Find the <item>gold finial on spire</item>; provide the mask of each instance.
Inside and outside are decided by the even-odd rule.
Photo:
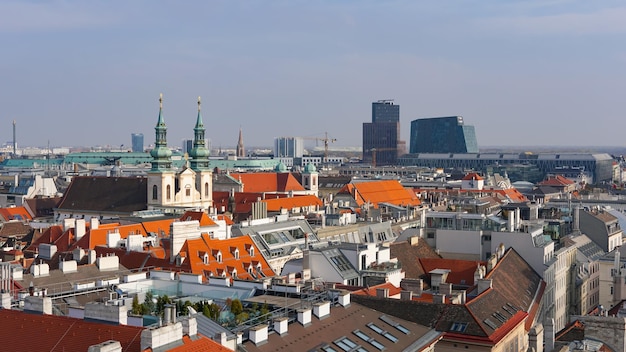
[[[198,105],[198,111],[202,110],[201,109],[201,98],[202,97],[198,96],[198,103],[197,101]]]
[[[163,97],[163,93],[160,93],[159,101],[160,109],[162,109],[162,103]]]

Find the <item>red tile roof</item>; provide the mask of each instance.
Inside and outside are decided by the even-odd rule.
[[[203,352],[207,351],[214,352],[231,352],[233,351],[212,340],[199,334],[199,338],[194,340],[190,339],[186,334],[183,338],[183,345],[169,349],[168,348],[168,352]],[[153,351],[149,348],[144,351]]]
[[[428,273],[435,269],[450,269],[446,282],[458,285],[474,286],[474,273],[476,270],[478,265],[486,265],[487,262],[466,260],[449,259],[437,258],[419,258],[419,261],[425,273]]]
[[[123,351],[141,351],[141,333],[143,328],[130,326],[101,324],[62,316],[30,314],[15,310],[0,309],[0,321],[2,321],[2,329],[0,329],[0,337],[3,351],[50,351],[67,352],[78,351],[82,352],[87,351],[89,347],[109,340],[119,341]]]
[[[7,222],[11,220],[29,221],[33,220],[30,214],[25,207],[21,206],[16,207],[0,208],[0,220]]]
[[[324,205],[321,200],[317,197],[313,195],[302,195],[298,196],[283,198],[261,200],[267,204],[267,211],[271,211],[276,212],[282,209],[291,209],[299,207],[303,207],[316,206],[320,207]]]
[[[396,180],[377,180],[373,181],[368,181],[351,183],[344,186],[338,193],[346,193],[351,194],[360,207],[369,202],[374,208],[378,208],[379,203],[388,203],[400,206],[408,206],[406,205],[416,206],[420,205],[420,201],[413,191],[406,189]]]
[[[476,173],[469,173],[463,177],[462,180],[483,180],[485,179]]]
[[[386,289],[390,290],[388,292],[388,296],[391,297],[401,294],[402,289],[393,285],[393,284],[389,282],[385,282],[374,286],[362,288],[358,290],[352,292],[352,294],[357,295],[373,296],[377,296],[377,289],[381,288]]]
[[[266,276],[274,276],[275,274],[254,243],[249,236],[244,236],[221,240],[217,239],[211,239],[208,235],[204,234],[199,239],[187,240],[181,250],[181,256],[187,256],[181,267],[189,268],[192,273],[196,274],[211,273],[216,276],[220,276],[225,270],[227,278],[231,276],[234,269],[236,270],[237,278],[244,279],[255,279],[248,271],[251,266],[256,275],[256,267],[260,265],[262,273]],[[254,257],[250,256],[248,249],[254,248]],[[204,255],[208,254],[208,263],[204,264]],[[235,249],[237,249],[239,257],[235,257]],[[218,259],[218,253],[221,253],[221,263]]]
[[[245,192],[274,193],[278,192],[281,193],[292,191],[305,191],[304,187],[303,187],[291,173],[269,173],[261,172],[259,173],[240,173],[230,174],[230,176],[236,179],[240,179],[243,183]]]
[[[556,176],[551,176],[544,180],[538,183],[538,184],[542,185],[553,186],[562,187],[574,184],[575,182],[568,179],[560,175],[554,175]]]
[[[199,221],[199,225],[202,227],[217,226],[217,224],[210,218],[208,216],[205,212],[199,211],[187,211],[180,217],[180,221],[188,221],[195,220]]]

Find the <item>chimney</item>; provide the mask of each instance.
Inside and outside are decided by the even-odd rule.
[[[183,327],[183,334],[185,334],[191,337],[197,335],[197,321],[195,317],[189,317],[185,319],[184,318],[181,322]],[[174,309],[175,311],[175,306]]]
[[[442,283],[439,285],[439,289],[440,293],[447,295],[451,295],[452,293],[452,284],[450,283]]]
[[[313,304],[313,313],[317,318],[321,320],[329,316],[330,314],[330,302],[326,301],[325,302],[317,303]]]
[[[98,218],[92,217],[90,220],[90,228],[91,230],[98,229],[99,227],[99,222]]]
[[[498,259],[497,254],[495,253],[488,259],[487,264],[487,273],[491,272],[492,269],[496,266]],[[497,252],[497,249],[496,250]]]
[[[479,295],[488,289],[492,288],[492,280],[490,279],[479,279],[477,283],[478,293]]]
[[[76,220],[77,219],[71,218],[66,218],[64,219],[63,220],[63,231],[65,232],[72,228],[75,228]]]
[[[11,294],[7,292],[2,292],[0,295],[0,307],[3,309],[11,309]]]
[[[401,300],[406,300],[410,301],[412,300],[412,296],[413,292],[411,291],[401,291]]]
[[[546,352],[550,352],[554,350],[555,342],[555,336],[554,319],[548,317],[545,321],[544,339],[545,341],[545,350]]]
[[[75,237],[76,241],[80,240],[85,234],[86,230],[86,226],[85,221],[84,219],[77,219],[75,225]]]
[[[108,340],[101,343],[95,345],[89,346],[88,351],[89,352],[123,352],[122,347],[119,341],[109,340]]]
[[[389,289],[387,288],[377,288],[376,291],[376,296],[379,298],[389,298]]]
[[[311,310],[312,309],[309,308],[305,309],[298,309],[297,312],[297,321],[302,325],[306,327],[307,326],[311,324]]]
[[[256,345],[263,344],[261,343],[266,343],[268,339],[268,325],[264,324],[263,324],[255,326],[249,329],[249,337],[250,341]]]
[[[27,296],[24,301],[24,311],[34,313],[41,314],[45,314],[52,315],[52,301],[50,297]]]
[[[438,304],[444,304],[445,302],[445,296],[444,294],[436,293],[432,295],[433,297],[433,303]]]
[[[341,306],[346,307],[350,305],[350,293],[351,292],[342,290],[343,291],[340,291],[338,298],[338,302]]]
[[[288,317],[281,317],[274,320],[273,328],[276,333],[282,336],[288,333]]]

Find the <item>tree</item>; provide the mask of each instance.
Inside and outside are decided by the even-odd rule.
[[[231,303],[230,311],[236,316],[242,313],[243,311],[243,306],[240,300],[238,299],[234,299]]]
[[[138,301],[138,297],[136,294],[133,298],[132,307],[132,314],[137,315],[141,315],[143,312],[142,306]]]
[[[150,314],[155,311],[155,304],[153,301],[153,295],[150,291],[146,293],[146,294],[144,302],[145,310],[147,310],[148,313],[145,314]]]

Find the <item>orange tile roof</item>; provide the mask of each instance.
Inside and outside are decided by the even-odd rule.
[[[225,221],[226,225],[233,225],[234,223],[230,217],[223,215],[218,215],[217,218],[218,220],[222,220]]]
[[[373,286],[360,289],[352,292],[352,294],[357,295],[373,296],[377,296],[377,288],[385,288],[389,290],[388,292],[389,298],[401,294],[402,289],[393,285],[393,284],[389,282],[385,282],[378,285]]]
[[[30,314],[15,310],[0,309],[0,321],[2,321],[2,329],[0,329],[0,340],[2,340],[2,351],[56,351],[60,352],[87,351],[89,347],[109,340],[119,341],[124,351],[141,351],[141,333],[144,329],[140,327],[96,323],[62,316]],[[26,338],[16,338],[21,336],[26,336]],[[27,336],[23,334],[27,332]]]
[[[203,352],[207,351],[216,352],[231,352],[233,351],[212,340],[202,335],[198,334],[198,339],[193,340],[187,336],[188,335],[183,336],[183,345],[169,349],[168,348],[168,352]],[[149,348],[143,351],[153,351]]]
[[[379,203],[388,203],[400,206],[417,206],[421,204],[414,192],[405,188],[396,180],[377,180],[375,181],[368,181],[352,183],[346,185],[337,193],[346,193],[353,194],[358,205],[362,206],[368,202],[376,209]]]
[[[575,182],[568,179],[560,175],[557,175],[549,177],[548,178],[538,183],[541,185],[556,186],[562,186],[560,187],[571,185],[575,183]]]
[[[230,276],[234,268],[238,278],[245,279],[253,279],[253,276],[249,274],[248,269],[251,265],[254,270],[259,264],[264,275],[269,276],[274,276],[275,274],[250,237],[248,236],[235,237],[221,240],[217,239],[211,239],[208,235],[204,234],[199,239],[187,240],[183,246],[180,252],[186,252],[186,258],[182,266],[189,268],[191,272],[195,274],[210,273],[217,276],[221,275],[226,269],[227,273],[226,276]],[[251,257],[248,251],[250,247],[254,248],[254,257]],[[203,255],[208,254],[208,263],[204,264]],[[239,258],[235,258],[234,251],[235,247],[239,253]],[[218,262],[217,253],[221,253],[222,258],[221,262]]]
[[[282,209],[290,209],[298,207],[319,206],[319,207],[323,206],[322,201],[317,197],[313,195],[300,195],[302,196],[297,196],[285,198],[271,199],[261,200],[267,204],[267,211],[279,211]]]
[[[24,206],[15,206],[17,207],[0,208],[0,217],[5,221],[15,220],[28,221],[33,220],[30,214]]]
[[[479,265],[486,265],[486,262],[482,261],[435,258],[419,258],[419,262],[426,274],[435,269],[449,269],[450,271],[447,277],[447,282],[459,285],[474,286],[474,273]]]
[[[187,211],[180,217],[180,221],[186,221],[195,220],[199,221],[201,227],[217,226],[217,224],[210,218],[208,216],[205,212],[199,211]]]
[[[462,180],[483,180],[485,179],[476,173],[469,173],[463,177]]]
[[[279,192],[300,191],[304,191],[304,188],[291,173],[276,173],[261,172],[257,173],[240,173],[230,174],[230,176],[236,179],[240,179],[243,183],[245,192],[251,192],[270,193]]]

